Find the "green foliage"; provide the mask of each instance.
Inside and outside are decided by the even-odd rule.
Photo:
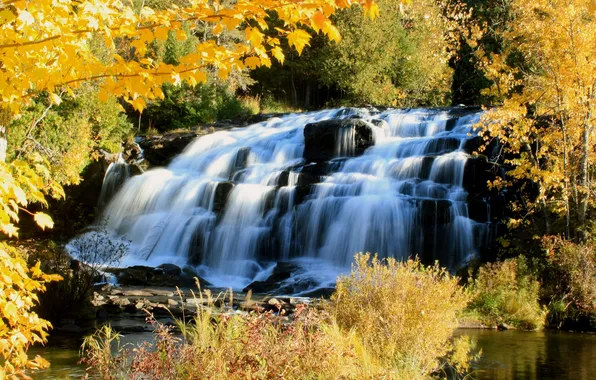
[[[335,85],[348,93],[350,102],[406,106],[421,105],[442,105],[447,103],[451,74],[447,64],[448,56],[443,34],[446,28],[445,21],[441,16],[440,9],[435,2],[423,0],[414,2],[406,6],[391,0],[381,0],[378,4],[383,16],[372,21],[364,19],[357,9],[346,9],[338,13],[335,18],[337,27],[342,32],[342,40],[337,44],[328,43],[325,49],[324,58],[321,64],[322,80],[325,85]]]
[[[552,326],[579,329],[596,330],[596,241],[592,238],[584,243],[578,244],[555,237],[548,237],[543,239],[543,245],[546,251],[547,265],[544,270],[545,285],[544,296],[549,302],[548,324]]]
[[[215,82],[209,82],[205,84],[200,84],[193,88],[184,84],[179,87],[165,84],[163,88],[165,99],[148,104],[143,116],[143,120],[148,129],[155,128],[160,131],[194,128],[198,125],[224,119],[232,119],[244,117],[252,114],[252,110],[244,105],[241,100],[237,98],[227,85]]]
[[[22,117],[12,122],[8,130],[9,147],[7,157],[8,162],[18,159],[32,160],[37,155],[48,161],[52,178],[60,184],[77,184],[80,180],[80,174],[93,157],[92,152],[97,149],[103,149],[113,153],[119,151],[123,137],[128,133],[131,127],[116,100],[112,99],[102,103],[98,99],[98,93],[91,85],[78,91],[75,97],[64,96],[64,101],[59,105],[52,105],[46,95],[37,97],[29,107],[24,110]]]
[[[508,259],[501,262],[489,263],[480,268],[478,275],[472,285],[474,297],[468,309],[476,313],[482,322],[490,326],[507,325],[523,329],[532,330],[541,328],[544,324],[546,311],[539,305],[540,285],[530,270],[524,257],[521,256],[515,259]]]

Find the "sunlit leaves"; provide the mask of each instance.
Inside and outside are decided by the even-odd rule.
[[[12,248],[0,242],[0,358],[0,379],[23,376],[25,368],[32,369],[45,368],[50,364],[38,356],[33,359],[29,359],[26,352],[29,345],[36,343],[42,343],[46,341],[47,331],[52,326],[49,322],[42,319],[31,310],[38,301],[37,292],[44,291],[46,282],[61,280],[61,276],[53,275],[46,275],[41,271],[39,261],[33,268],[28,268],[26,261]]]
[[[132,9],[132,3],[115,0],[100,1],[94,0],[72,1],[39,0],[34,2],[28,1],[5,2],[0,5],[0,68],[3,72],[0,82],[0,92],[3,105],[16,115],[31,99],[31,93],[46,90],[52,94],[50,100],[59,105],[58,88],[78,88],[84,82],[96,79],[110,95],[123,98],[140,112],[145,105],[137,97],[151,98],[152,90],[166,83],[177,83],[179,77],[171,73],[206,72],[213,68],[223,77],[245,68],[270,65],[270,54],[281,62],[283,56],[280,39],[266,40],[264,34],[272,11],[283,23],[276,29],[281,39],[288,39],[290,46],[301,52],[309,43],[310,36],[304,28],[311,27],[338,42],[341,36],[328,17],[338,9],[360,4],[365,15],[372,19],[379,15],[379,7],[371,0],[348,1],[302,0],[289,2],[284,0],[219,2],[195,1],[157,10],[145,6],[140,9]],[[196,46],[192,60],[182,58],[176,66],[144,61],[154,41],[166,41],[171,34],[179,41],[183,41],[198,28],[211,25],[213,34]],[[100,59],[89,48],[89,39],[101,37],[109,48],[125,44],[131,47],[130,53]],[[246,40],[233,46],[223,46],[214,38],[225,30],[242,29]],[[188,32],[181,27],[184,23],[190,26]],[[195,75],[191,81],[200,82]],[[259,57],[258,61],[248,57]]]
[[[596,205],[596,193],[590,179],[596,160],[594,145],[594,126],[596,110],[596,22],[593,12],[593,0],[580,0],[575,2],[538,0],[530,2],[516,0],[511,3],[513,22],[503,37],[504,48],[501,54],[490,54],[481,49],[477,50],[478,61],[485,74],[493,83],[487,94],[506,98],[502,107],[491,110],[484,118],[481,131],[486,141],[496,138],[502,143],[503,152],[509,157],[505,162],[513,167],[508,174],[512,180],[522,182],[530,180],[538,187],[536,197],[525,202],[530,212],[540,209],[566,217],[566,233],[572,234],[572,225],[581,230],[585,221],[586,207]]]
[[[295,47],[299,54],[301,54],[305,46],[309,45],[310,38],[310,34],[305,31],[301,29],[297,29],[288,34],[288,42],[290,46]]]
[[[44,230],[47,228],[53,228],[54,223],[49,215],[48,215],[44,213],[38,212],[34,214],[34,219],[37,224]]]

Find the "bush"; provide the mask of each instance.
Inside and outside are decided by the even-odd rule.
[[[544,296],[548,301],[549,310],[548,319],[549,325],[559,328],[590,329],[596,329],[596,242],[592,239],[583,244],[578,244],[556,237],[545,237],[542,244],[546,250],[546,254],[548,266],[544,270],[545,283]]]
[[[472,348],[470,341],[464,339],[455,345],[450,343],[451,334],[457,325],[456,315],[465,307],[468,297],[455,278],[437,266],[426,268],[416,261],[401,263],[391,260],[383,263],[369,255],[358,256],[351,276],[339,278],[337,292],[328,306],[314,307],[299,305],[291,319],[279,314],[231,313],[227,306],[212,307],[222,300],[212,300],[206,291],[207,303],[202,299],[194,301],[199,307],[191,322],[177,321],[182,337],[176,337],[171,329],[154,321],[156,334],[154,340],[132,350],[116,349],[117,355],[111,355],[110,347],[116,339],[112,330],[105,328],[87,339],[84,348],[86,361],[92,371],[107,378],[214,379],[336,379],[418,379],[447,373],[447,368],[441,358],[449,356],[456,370],[467,370]]]
[[[532,330],[543,327],[545,319],[545,312],[539,303],[540,285],[536,279],[531,273],[523,256],[513,259],[508,259],[502,262],[490,263],[480,268],[478,275],[472,286],[474,297],[469,309],[477,314],[482,322],[491,326],[508,325],[517,328]]]
[[[355,330],[362,339],[364,346],[386,365],[395,368],[405,368],[409,372],[427,375],[439,369],[440,365],[438,358],[446,356],[452,348],[449,342],[453,332],[458,325],[457,316],[467,305],[469,297],[458,284],[458,279],[437,265],[425,268],[418,260],[399,262],[391,258],[381,261],[367,254],[356,256],[355,264],[350,275],[338,278],[336,293],[332,297],[334,314],[340,327],[345,330]]]
[[[201,124],[227,119],[234,119],[248,116],[253,113],[253,109],[246,107],[244,102],[239,99],[227,85],[212,81],[192,87],[186,84],[179,86],[163,85],[164,99],[150,103],[144,113],[142,118],[146,128],[156,128],[161,132],[178,129],[189,129]]]
[[[114,240],[103,225],[95,231],[88,232],[83,239],[79,237],[70,244],[71,251],[77,255],[77,260],[73,260],[67,251],[52,242],[46,242],[46,246],[37,250],[36,257],[42,260],[44,272],[53,273],[59,273],[64,279],[60,282],[49,284],[45,293],[41,296],[38,311],[40,315],[54,322],[69,316],[80,317],[89,309],[94,284],[104,280],[101,272],[102,268],[117,264],[128,250],[129,242],[125,240]]]

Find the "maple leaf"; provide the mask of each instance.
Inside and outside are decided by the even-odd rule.
[[[295,47],[299,54],[301,54],[305,46],[310,46],[309,42],[311,37],[309,33],[301,29],[297,29],[287,35],[289,45]]]
[[[34,219],[37,224],[44,230],[47,228],[51,229],[54,225],[54,223],[52,219],[49,215],[46,214],[41,212],[38,212],[34,214]]]

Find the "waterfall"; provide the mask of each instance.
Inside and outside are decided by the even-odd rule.
[[[270,270],[273,262],[293,260],[311,271],[309,279],[315,287],[333,280],[338,273],[348,271],[354,254],[363,251],[375,252],[381,257],[404,259],[417,255],[427,262],[437,260],[454,270],[477,253],[490,222],[471,220],[468,210],[468,191],[465,187],[466,166],[471,157],[465,149],[466,141],[477,137],[472,127],[480,118],[480,111],[452,109],[392,109],[384,110],[343,108],[316,112],[285,115],[246,127],[217,132],[196,139],[166,168],[153,169],[127,180],[112,198],[102,215],[111,234],[131,240],[129,251],[122,264],[158,265],[166,262],[181,265],[192,264],[214,285],[241,288]],[[113,192],[127,172],[119,166],[109,168],[104,185],[107,193]]]

